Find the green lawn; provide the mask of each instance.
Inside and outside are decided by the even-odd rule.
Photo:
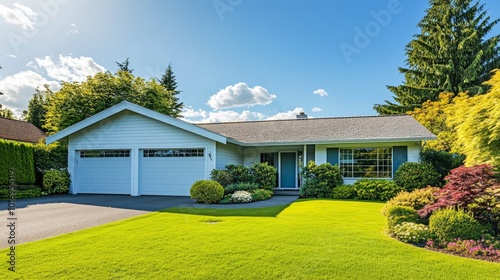
[[[404,244],[390,238],[384,234],[385,220],[380,213],[383,203],[325,200],[306,200],[297,202],[288,207],[278,207],[259,209],[228,210],[172,209],[162,212],[157,212],[37,242],[17,246],[18,260],[16,273],[7,272],[7,262],[1,261],[3,268],[0,276],[30,279],[271,279],[280,278],[303,279],[500,279],[500,264],[480,261],[436,253]],[[0,254],[5,260],[7,251],[3,249]]]

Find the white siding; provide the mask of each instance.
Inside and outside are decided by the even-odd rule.
[[[224,144],[216,143],[216,169],[224,169],[227,164],[244,164],[243,155],[244,157],[243,151],[243,147],[230,143]]]
[[[260,155],[261,153],[284,152],[294,152],[301,151],[305,150],[303,145],[301,146],[283,146],[261,147],[244,147],[244,165],[246,166],[250,166],[254,163],[256,162],[260,162]]]
[[[132,195],[138,195],[138,163],[139,149],[170,148],[204,148],[206,152],[206,163],[205,178],[208,178],[210,170],[215,169],[215,159],[210,159],[209,154],[215,156],[215,141],[203,137],[192,133],[149,118],[129,111],[124,111],[78,132],[69,137],[69,143],[68,168],[71,175],[74,176],[75,151],[80,150],[103,149],[131,149],[131,155],[132,165],[131,169],[132,181],[131,191]],[[74,193],[72,185],[70,192]]]

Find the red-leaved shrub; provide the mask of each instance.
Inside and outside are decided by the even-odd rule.
[[[476,199],[485,195],[490,195],[485,189],[495,189],[500,188],[500,185],[495,176],[494,166],[486,164],[469,167],[462,166],[451,170],[449,175],[444,179],[448,182],[437,194],[437,200],[435,203],[426,206],[418,212],[421,217],[426,217],[436,210],[449,207],[456,207],[464,209],[468,209],[468,205],[476,202]]]

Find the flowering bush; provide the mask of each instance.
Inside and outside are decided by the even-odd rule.
[[[233,201],[234,202],[247,203],[252,201],[252,197],[250,193],[246,191],[236,191],[236,192],[232,194],[231,198]]]
[[[490,256],[500,258],[500,250],[496,249],[495,246],[498,245],[498,241],[484,240],[486,239],[476,240],[466,240],[456,239],[452,242],[447,243],[445,250],[456,253],[466,256]]]
[[[405,222],[394,226],[391,231],[393,236],[401,241],[406,243],[419,244],[425,243],[430,237],[429,229],[426,225],[413,223],[409,222]]]

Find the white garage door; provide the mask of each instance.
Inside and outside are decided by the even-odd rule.
[[[111,194],[131,194],[131,165],[130,150],[83,150],[78,152],[75,167],[75,180],[74,185],[76,193],[88,193]]]
[[[189,191],[192,184],[198,180],[204,179],[205,175],[205,153],[203,148],[195,149],[149,149],[140,151],[139,176],[139,195],[160,195],[189,196]]]

